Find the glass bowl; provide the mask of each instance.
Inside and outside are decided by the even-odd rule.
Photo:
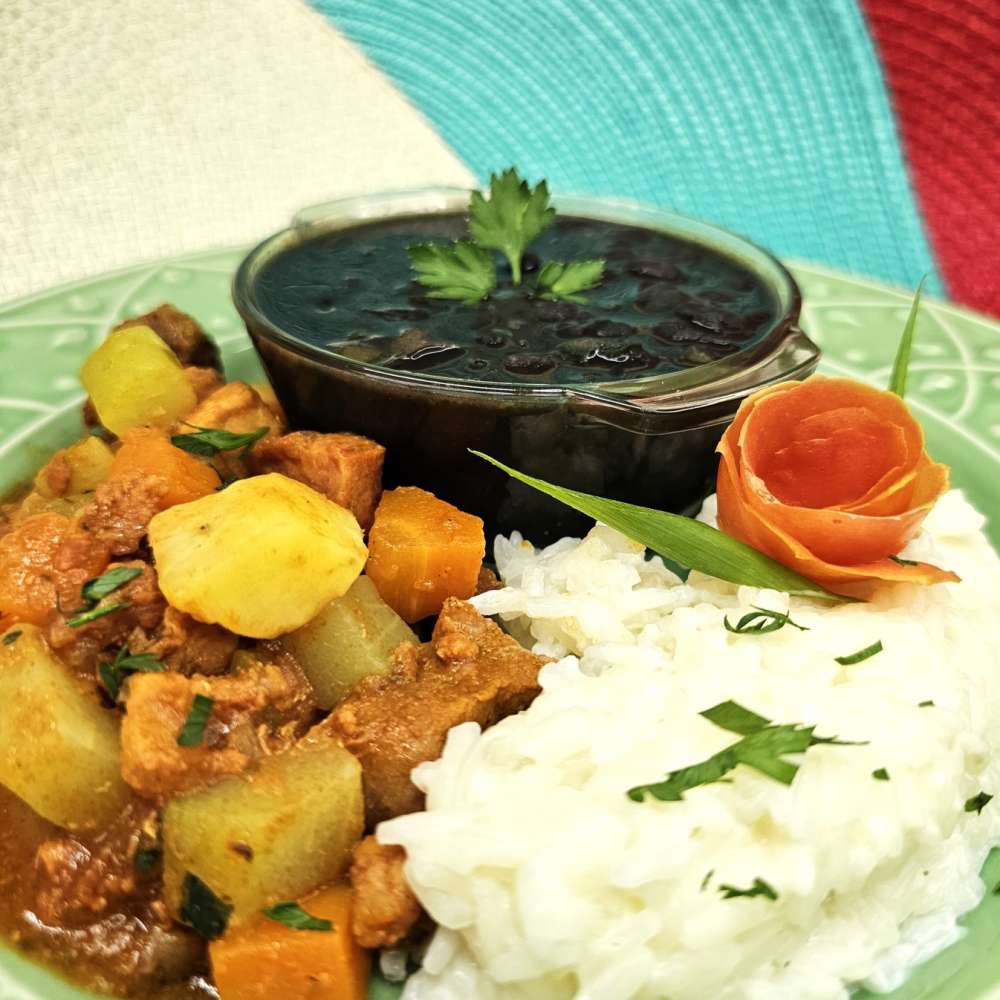
[[[798,287],[785,267],[765,250],[723,229],[667,211],[615,199],[569,196],[552,198],[560,213],[661,231],[718,250],[763,282],[776,303],[774,323],[752,344],[722,359],[668,374],[577,385],[495,382],[403,371],[351,359],[298,338],[269,320],[258,304],[255,287],[263,266],[290,247],[328,232],[395,217],[463,212],[468,204],[468,190],[437,188],[353,197],[306,209],[285,229],[267,238],[246,256],[234,277],[233,298],[293,427],[360,433],[386,446],[385,486],[418,485],[485,519],[489,534],[518,530],[538,545],[587,530],[587,519],[515,481],[468,453],[475,448],[527,473],[585,492],[676,512],[690,512],[713,488],[716,465],[714,450],[721,433],[746,395],[775,382],[806,377],[816,368],[820,351],[797,326],[801,301]]]

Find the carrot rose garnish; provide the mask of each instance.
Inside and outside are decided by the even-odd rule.
[[[927,513],[948,486],[948,467],[931,461],[925,451],[922,430],[900,397],[848,379],[814,376],[804,381],[780,383],[747,397],[717,448],[721,456],[717,485],[719,527],[805,577],[831,590],[855,596],[868,596],[878,582],[934,583],[959,580],[954,573],[926,564],[891,559],[913,537]]]

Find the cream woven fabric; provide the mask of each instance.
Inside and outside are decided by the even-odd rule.
[[[294,210],[338,195],[430,183],[471,183],[471,176],[423,119],[358,51],[298,0],[0,0],[0,300],[46,287],[58,282],[159,256],[252,240],[285,223]]]

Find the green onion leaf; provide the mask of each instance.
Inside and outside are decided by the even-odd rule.
[[[177,745],[184,747],[193,747],[199,745],[203,739],[205,727],[210,716],[214,705],[214,699],[201,694],[195,694],[193,701],[187,717],[177,737]]]
[[[22,634],[22,630],[11,630],[4,635],[1,641],[3,646],[7,646],[13,644]]]
[[[198,428],[192,433],[178,434],[171,436],[171,444],[195,456],[212,457],[221,452],[243,449],[244,455],[255,442],[267,434],[269,427],[263,426],[248,433],[234,433],[223,429],[207,428]]]
[[[926,279],[926,275],[920,282],[915,293],[894,362],[888,387],[889,391],[902,398],[906,396],[908,370],[915,327],[923,289]]]
[[[802,626],[791,620],[788,613],[776,612],[754,606],[755,610],[743,615],[735,626],[729,621],[728,617],[724,618],[724,625],[727,631],[736,634],[751,634],[755,635],[766,634],[779,630],[787,624],[801,631],[809,631],[808,627]]]
[[[129,607],[131,602],[121,602],[105,605],[91,609],[66,620],[66,625],[72,628],[77,628],[111,614]]]
[[[926,700],[919,703],[918,706],[922,708],[927,707],[933,707],[935,703],[933,700]]]
[[[295,901],[278,902],[263,911],[265,916],[295,930],[332,931],[334,924],[329,920],[315,917],[309,914]]]
[[[899,565],[906,566],[915,566],[920,565],[918,561],[904,559],[895,555],[890,555],[888,558]]]
[[[853,665],[868,659],[882,651],[884,647],[879,639],[876,642],[852,654],[836,657],[834,658],[836,662],[842,665]]]
[[[88,580],[82,586],[81,595],[87,607],[91,607],[102,599],[132,580],[141,575],[143,569],[136,567],[118,567],[108,571],[99,577]]]
[[[233,907],[218,897],[205,882],[191,872],[187,872],[182,883],[182,897],[179,917],[206,940],[215,940],[225,933]]]
[[[964,811],[968,813],[975,812],[980,815],[985,806],[993,799],[993,795],[980,791],[977,795],[966,801],[964,805]]]
[[[890,777],[888,771],[884,768],[880,768],[872,772],[872,776],[875,780],[884,781],[889,781]]]
[[[709,884],[716,870],[711,869],[705,875],[700,886],[700,891],[704,891]]]
[[[564,504],[617,530],[660,555],[681,565],[735,584],[778,590],[792,594],[842,602],[850,599],[832,593],[716,528],[690,518],[599,497],[554,485],[515,470],[481,452],[470,449],[471,453],[500,469],[513,478]]]
[[[578,303],[586,301],[579,293],[593,288],[602,280],[605,263],[603,259],[566,262],[547,261],[539,272],[537,280],[537,290],[541,298],[551,300],[560,300]]]
[[[118,652],[112,662],[103,661],[99,663],[98,670],[100,678],[112,701],[117,701],[122,684],[128,675],[139,672],[161,672],[165,669],[157,656],[151,653],[130,654],[128,647],[124,645]]]
[[[759,878],[755,878],[752,888],[742,889],[728,885],[719,885],[719,892],[723,894],[723,899],[763,897],[775,902],[778,898],[778,894],[771,885]]]
[[[499,176],[491,174],[489,199],[478,191],[472,191],[469,207],[469,231],[476,244],[482,248],[500,250],[509,261],[514,286],[521,283],[521,258],[526,248],[552,221],[556,210],[550,206],[548,188],[544,179],[531,189],[514,168],[508,168]]]

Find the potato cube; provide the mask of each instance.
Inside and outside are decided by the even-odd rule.
[[[324,709],[331,709],[364,677],[382,674],[389,670],[391,653],[401,642],[418,642],[415,634],[381,598],[368,576],[360,576],[344,595],[334,600],[307,624],[283,637],[282,646],[292,654],[313,686],[318,705]]]
[[[106,442],[95,436],[88,436],[65,449],[59,450],[35,477],[34,486],[37,493],[46,498],[77,497],[83,494],[93,492],[109,475],[114,457],[114,453]]]
[[[177,797],[168,804],[163,821],[165,899],[173,915],[180,915],[184,877],[189,872],[198,877],[221,899],[233,907],[233,924],[241,923],[277,901],[296,898],[336,879],[344,870],[364,827],[361,768],[357,760],[332,737],[311,735],[291,749],[262,760],[257,770],[239,776],[227,777],[212,786]]]
[[[384,600],[407,622],[411,623],[440,611],[447,597],[466,599],[475,593],[485,550],[484,526],[480,518],[464,512],[424,490],[414,487],[403,487],[385,492],[377,509],[369,537],[370,556],[366,571]]]
[[[84,696],[66,667],[53,656],[37,627],[20,623],[9,630],[0,642],[0,781],[48,821],[71,830],[94,830],[107,825],[124,806],[130,793],[121,776],[118,726],[113,714]]]
[[[305,485],[275,473],[235,482],[222,491],[163,511],[151,520],[148,531],[161,589],[170,604],[200,621],[217,624],[238,635],[270,639],[303,626],[332,600],[346,592],[363,568],[367,552],[355,516]]]
[[[158,335],[146,326],[131,326],[112,333],[86,360],[81,371],[81,379],[102,424],[109,430],[119,436],[131,427],[144,426],[168,427],[191,410],[196,402],[196,396],[176,356]]]

